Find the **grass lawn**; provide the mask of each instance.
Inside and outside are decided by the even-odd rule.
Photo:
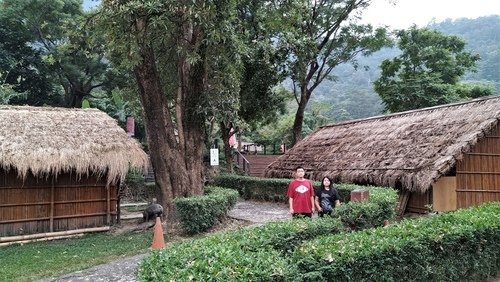
[[[126,233],[118,235],[109,233],[100,233],[88,234],[79,238],[29,243],[24,245],[15,245],[0,247],[0,281],[31,281],[45,277],[50,277],[72,272],[125,257],[146,252],[151,244],[153,233],[152,232],[130,233]]]

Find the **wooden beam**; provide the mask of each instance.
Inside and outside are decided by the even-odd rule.
[[[500,154],[492,153],[465,153],[465,155],[483,156],[500,156]]]
[[[55,203],[54,205],[55,197],[55,191],[54,187],[55,181],[55,176],[52,176],[52,185],[51,192],[50,211],[50,216],[49,231],[52,232],[54,231],[53,224],[54,226],[54,219]]]
[[[399,196],[398,204],[396,210],[396,214],[399,216],[403,216],[407,206],[409,199],[411,195],[411,192],[407,190],[402,190]]]
[[[110,212],[111,212],[110,195],[110,191],[111,187],[106,187],[107,194],[106,199],[107,197],[107,213],[106,211],[107,217],[107,224],[110,225],[111,219]]]
[[[99,216],[103,216],[107,214],[108,213],[102,212],[101,213],[83,214],[69,215],[55,216],[52,218],[57,219],[62,219],[73,218],[86,217]],[[0,224],[18,223],[22,222],[37,221],[46,220],[50,220],[50,217],[40,217],[36,218],[32,218],[22,219],[10,220],[0,221]],[[116,214],[116,212],[110,212],[111,216],[112,215]]]
[[[465,171],[458,171],[456,172],[457,176],[459,174],[473,174],[484,175],[491,174],[496,175],[500,175],[500,171],[498,172],[481,172]]]
[[[467,189],[457,189],[456,192],[477,192],[494,193],[500,193],[500,190],[487,190],[475,189],[471,190]]]
[[[108,231],[110,228],[109,226],[106,226],[102,227],[98,227],[72,230],[53,232],[40,233],[27,235],[12,236],[4,237],[0,237],[0,242],[8,242],[24,240],[28,240],[41,238],[48,237],[61,236],[74,234],[94,232]]]
[[[104,202],[108,200],[105,198],[101,198],[99,199],[95,199],[79,200],[59,201],[54,202],[54,204],[64,204],[77,203],[96,202]],[[45,205],[49,205],[52,203],[50,202],[43,202],[35,203],[37,202],[33,203],[26,203],[6,204],[0,204],[0,207],[13,207],[26,206]],[[111,198],[111,200],[118,200],[115,198]]]

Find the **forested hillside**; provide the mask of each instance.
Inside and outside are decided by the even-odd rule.
[[[386,48],[368,57],[362,57],[358,58],[359,65],[356,71],[352,65],[342,65],[334,70],[336,81],[325,81],[318,88],[312,99],[317,103],[331,104],[323,114],[335,122],[345,120],[367,117],[381,114],[384,108],[379,97],[373,89],[373,81],[379,77],[379,65],[385,59],[391,58],[399,54],[399,49]],[[474,73],[468,73],[463,77],[463,81],[492,85],[495,89],[495,93],[500,93],[500,33],[500,16],[493,16],[470,19],[447,20],[439,23],[430,23],[428,27],[442,32],[447,35],[455,35],[463,38],[467,43],[467,50],[480,55],[481,59],[478,64],[478,71]]]

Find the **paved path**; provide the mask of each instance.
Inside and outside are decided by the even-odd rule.
[[[56,281],[65,282],[79,282],[83,281],[102,282],[133,282],[137,281],[135,273],[139,264],[147,254],[143,254],[119,260],[106,264],[98,265],[88,269],[64,275],[59,277],[44,279],[40,281],[47,282],[52,282]],[[239,201],[236,205],[229,213],[230,217],[242,220],[246,220],[258,224],[274,221],[286,220],[291,218],[286,204],[280,203],[275,203],[252,201]]]

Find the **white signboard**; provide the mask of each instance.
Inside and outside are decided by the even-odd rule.
[[[218,149],[210,149],[210,164],[213,166],[218,166],[219,164],[219,153]]]

